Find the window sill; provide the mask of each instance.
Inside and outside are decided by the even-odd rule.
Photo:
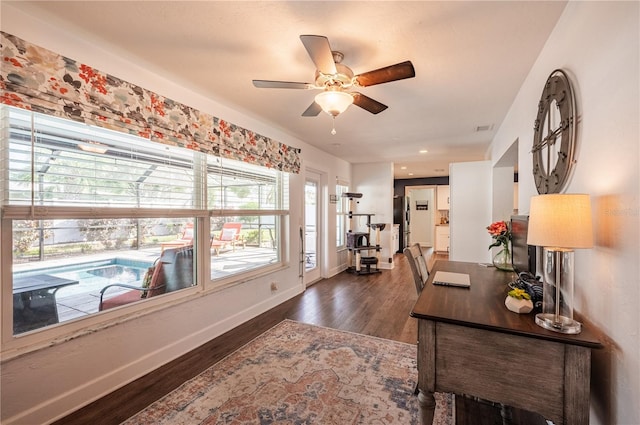
[[[12,337],[10,341],[2,344],[2,351],[0,355],[0,364],[40,350],[56,346],[64,343],[153,313],[202,297],[253,281],[259,278],[287,269],[289,265],[285,263],[279,263],[274,265],[257,269],[235,277],[228,278],[223,281],[209,282],[203,286],[201,285],[181,290],[176,293],[160,296],[155,299],[148,299],[143,302],[122,307],[52,326],[45,330],[39,330]]]

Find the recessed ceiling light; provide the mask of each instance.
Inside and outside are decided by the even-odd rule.
[[[410,176],[413,176],[415,174],[411,172],[407,174]]]
[[[425,154],[429,152],[425,149],[419,151],[420,154]]]
[[[400,166],[401,170],[405,170],[408,168],[405,166],[401,166],[401,168]]]

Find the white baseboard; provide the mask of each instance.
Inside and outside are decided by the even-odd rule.
[[[331,269],[329,271],[329,276],[327,277],[332,277],[344,271],[348,268],[346,264],[343,264],[339,266]]]

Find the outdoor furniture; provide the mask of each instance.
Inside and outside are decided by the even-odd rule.
[[[187,246],[192,246],[194,238],[194,228],[193,223],[187,223],[181,235],[175,240],[165,242],[161,242],[161,252],[168,248],[177,248]]]
[[[14,334],[20,333],[58,323],[59,320],[55,296],[57,291],[64,286],[78,284],[80,281],[67,279],[45,274],[39,274],[30,276],[16,277],[13,280],[13,328]]]
[[[211,247],[214,251],[215,255],[219,255],[220,250],[230,245],[235,252],[236,245],[241,245],[244,249],[245,245],[244,239],[241,233],[242,223],[236,222],[228,222],[223,224],[221,231],[212,238],[211,243]]]
[[[100,296],[99,311],[101,311],[139,301],[143,298],[148,298],[170,292],[189,287],[194,285],[193,260],[193,246],[188,247],[174,248],[164,250],[160,257],[156,260],[148,286],[139,286],[124,284],[113,284],[105,286],[100,292]],[[126,288],[131,290],[124,293],[105,299],[104,297],[107,290],[115,287]]]

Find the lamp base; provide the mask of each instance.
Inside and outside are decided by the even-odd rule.
[[[564,316],[546,313],[541,313],[536,315],[535,320],[536,324],[544,328],[549,330],[566,334],[577,334],[581,332],[581,323]]]

